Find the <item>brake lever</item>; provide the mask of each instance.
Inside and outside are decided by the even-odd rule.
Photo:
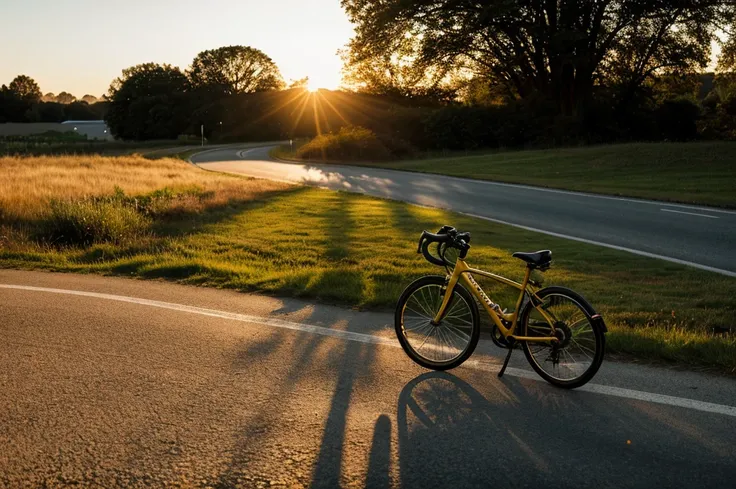
[[[422,253],[422,246],[424,241],[425,241],[427,233],[426,229],[421,235],[419,241],[418,245],[417,254]]]

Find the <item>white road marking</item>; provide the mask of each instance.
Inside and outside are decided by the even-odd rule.
[[[259,148],[253,148],[251,149],[238,151],[236,154],[241,159],[245,159],[247,155],[257,149],[261,149]]]
[[[71,295],[123,302],[208,316],[305,332],[351,341],[372,344],[376,344],[401,348],[395,339],[341,330],[265,317],[253,316],[173,303],[110,294],[51,288],[6,284],[0,284],[0,289],[8,289]],[[581,391],[686,408],[706,412],[736,417],[736,406],[731,406],[705,402],[691,399],[589,383],[577,389]],[[500,369],[500,365],[486,363],[471,359],[464,363],[462,367],[497,373]],[[515,368],[507,368],[506,375],[539,381],[543,381],[534,372]]]
[[[540,233],[562,238],[623,251],[647,257],[671,262],[732,277],[736,277],[736,272],[731,271],[708,266],[675,258],[619,246],[606,243],[549,231],[513,223],[506,221],[470,213],[455,211],[460,214],[488,221],[507,225],[526,230]]]
[[[668,209],[662,208],[661,211],[666,212],[667,212],[690,215],[694,216],[718,219],[718,217],[709,215],[696,213],[680,211],[672,209]]]
[[[191,155],[189,158],[190,163],[197,165],[197,163],[192,160],[192,158],[199,157],[205,154],[222,151],[232,150],[234,146],[238,146],[243,144],[239,143],[237,144],[220,146],[215,148],[199,151]],[[257,146],[249,149],[260,149],[273,147],[274,146],[268,143],[263,143],[263,145]],[[261,144],[259,143],[253,143],[256,144]]]

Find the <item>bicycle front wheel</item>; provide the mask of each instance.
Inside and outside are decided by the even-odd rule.
[[[477,305],[469,292],[458,283],[455,287],[443,317],[437,325],[433,321],[441,306],[446,292],[445,278],[438,276],[425,276],[410,284],[402,294],[397,305],[395,316],[395,327],[397,336],[402,347],[409,357],[421,366],[435,370],[446,370],[459,366],[472,354],[478,342],[480,329]]]
[[[603,360],[605,345],[605,332],[600,324],[591,318],[597,313],[583,297],[571,290],[561,287],[548,287],[537,292],[537,296],[543,301],[540,307],[553,321],[555,330],[554,334],[548,320],[529,301],[521,315],[519,324],[525,336],[556,336],[559,341],[555,343],[533,342],[524,342],[523,347],[525,355],[533,369],[548,382],[559,387],[568,388],[576,388],[588,382],[596,374]]]

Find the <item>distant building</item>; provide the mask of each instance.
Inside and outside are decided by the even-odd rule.
[[[91,140],[95,139],[100,140],[112,140],[114,139],[104,121],[100,120],[91,121],[67,121],[60,123],[4,123],[0,124],[0,136],[23,136],[41,134],[51,131],[64,132],[75,132],[84,135]]]
[[[112,140],[113,138],[104,120],[96,120],[92,121],[65,121],[60,124],[66,128],[71,127],[73,131],[87,136],[88,139]],[[69,129],[64,129],[63,132],[71,131]]]

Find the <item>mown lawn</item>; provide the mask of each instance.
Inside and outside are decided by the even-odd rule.
[[[736,142],[697,142],[693,143],[639,143],[543,150],[487,152],[472,154],[456,154],[444,157],[432,157],[411,160],[368,163],[352,162],[348,164],[441,174],[462,177],[606,194],[697,204],[736,208]],[[290,152],[280,149],[276,156],[290,158]]]
[[[422,274],[445,272],[425,262],[416,252],[416,242],[422,229],[436,230],[444,223],[473,232],[469,263],[514,278],[521,278],[522,264],[509,256],[513,251],[554,250],[554,268],[542,276],[545,284],[564,284],[581,292],[608,319],[610,351],[736,372],[736,337],[712,335],[713,328],[736,327],[736,279],[612,250],[564,240],[439,210],[352,194],[299,187],[204,172],[177,160],[125,160],[124,180],[118,159],[98,159],[56,165],[56,172],[27,172],[25,177],[46,178],[46,191],[35,194],[33,207],[22,193],[13,194],[27,212],[5,199],[6,211],[0,218],[0,266],[123,275],[146,278],[163,278],[185,283],[308,298],[355,307],[391,309],[405,285]],[[53,218],[48,209],[50,197],[64,198],[72,207],[91,198],[86,192],[70,190],[75,182],[84,182],[96,176],[110,183],[101,192],[112,194],[115,177],[126,198],[104,200],[106,212],[115,212],[116,205],[129,206],[133,195],[145,217],[145,230],[130,240],[113,238],[83,246],[64,245],[44,239],[44,224]],[[512,293],[492,286],[489,295],[509,308],[513,306]],[[0,195],[11,195],[6,179],[0,178]],[[14,160],[15,172],[22,172],[23,160]],[[64,185],[53,185],[53,179],[62,180]],[[0,177],[5,160],[0,159]]]

